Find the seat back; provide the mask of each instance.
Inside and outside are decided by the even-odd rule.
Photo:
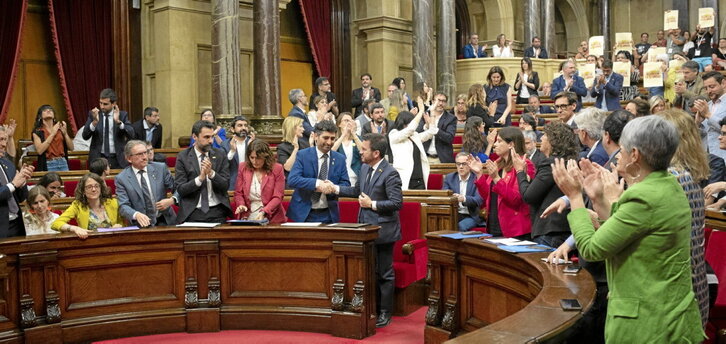
[[[75,190],[77,186],[79,181],[77,180],[67,180],[65,181],[64,182],[64,190],[65,194],[69,197],[74,197],[75,195]]]
[[[404,202],[402,208],[399,212],[401,227],[401,239],[396,242],[394,246],[394,262],[408,262],[408,257],[402,253],[402,246],[410,241],[420,238],[421,216],[421,204],[416,202]]]
[[[81,170],[81,160],[79,159],[73,158],[69,158],[68,160],[69,170],[73,170],[73,171],[77,170]]]
[[[338,204],[339,204],[340,222],[343,223],[358,223],[358,215],[360,206],[358,201],[339,201]]]
[[[428,175],[428,180],[427,189],[430,190],[441,190],[443,187],[444,175],[442,174],[438,174],[432,173]]]
[[[174,167],[175,167],[176,161],[176,156],[170,156],[166,157],[166,164],[169,168]]]
[[[726,307],[726,231],[714,230],[711,233],[705,256],[707,262],[711,265],[719,281],[718,293],[714,308],[719,307]]]

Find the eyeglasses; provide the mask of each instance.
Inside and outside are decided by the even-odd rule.
[[[87,185],[83,188],[88,191],[96,189],[100,189],[101,187],[101,185],[99,184],[93,184],[91,185]]]
[[[457,168],[458,167],[461,167],[468,166],[468,163],[464,162],[462,163],[456,163]]]
[[[133,157],[141,157],[151,153],[153,151],[149,150],[148,150],[134,154],[130,155]]]
[[[554,108],[557,109],[565,109],[569,106],[571,105],[569,104],[562,104],[558,105],[554,105]]]
[[[726,137],[726,132],[722,131],[721,131],[719,136],[724,137]]]

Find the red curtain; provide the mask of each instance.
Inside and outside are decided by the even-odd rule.
[[[99,94],[102,89],[112,87],[112,19],[111,15],[112,5],[110,0],[49,0],[49,6],[52,38],[58,65],[60,81],[69,121],[74,131],[86,124],[88,110],[98,106]]]
[[[311,47],[316,69],[318,71],[318,75],[323,76],[330,77],[332,68],[331,63],[331,19],[330,0],[299,0],[309,43]]]
[[[13,85],[20,56],[21,40],[23,24],[26,14],[27,4],[27,0],[22,0],[18,1],[0,1],[0,13],[2,13],[2,18],[0,22],[0,124],[5,121],[11,99]]]

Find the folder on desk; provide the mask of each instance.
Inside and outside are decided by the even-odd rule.
[[[550,252],[555,250],[549,246],[541,245],[523,246],[513,245],[499,245],[497,247],[508,252],[515,253],[520,253],[543,252]]]
[[[490,237],[493,235],[486,233],[470,234],[458,233],[455,233],[451,234],[444,234],[440,236],[453,239],[477,238],[482,237]]]

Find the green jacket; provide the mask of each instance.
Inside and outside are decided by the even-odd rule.
[[[585,208],[574,210],[567,216],[580,253],[585,259],[592,261],[605,260],[609,291],[605,338],[608,343],[697,343],[705,339],[697,303],[693,291],[691,279],[690,250],[691,212],[689,203],[682,188],[674,177],[666,171],[656,171],[647,176],[644,180],[628,188],[612,207],[611,216],[596,232]]]

